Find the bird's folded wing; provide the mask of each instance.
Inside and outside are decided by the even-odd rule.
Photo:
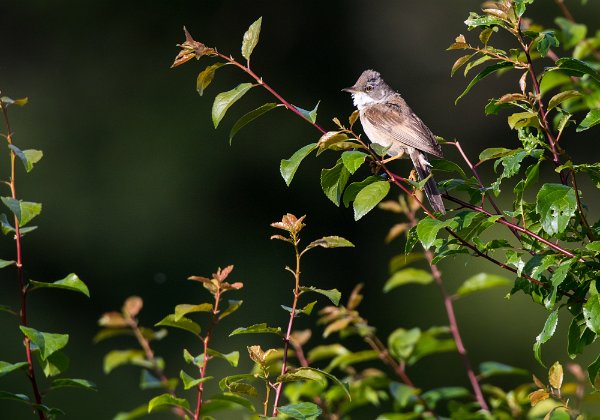
[[[380,130],[402,144],[422,151],[441,158],[443,155],[440,147],[428,127],[410,110],[408,115],[404,115],[397,107],[392,104],[387,104],[384,106],[375,106],[369,107],[364,111],[364,115],[372,125],[374,129]]]

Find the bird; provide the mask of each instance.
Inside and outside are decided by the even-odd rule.
[[[431,131],[411,109],[401,95],[389,86],[377,71],[371,70],[365,70],[360,76],[354,85],[341,90],[351,93],[354,104],[359,111],[360,120],[364,131],[372,143],[376,143],[387,149],[388,158],[384,162],[407,156],[411,159],[420,181],[425,179],[431,175],[431,165],[428,161],[425,152],[441,159],[443,155],[442,150]],[[441,195],[434,180],[431,176],[425,183],[424,191],[434,211],[445,214],[445,209]]]

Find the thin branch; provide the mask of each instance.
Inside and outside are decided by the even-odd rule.
[[[575,23],[575,20],[573,16],[568,8],[564,2],[564,0],[555,0],[556,3],[559,7],[564,16],[570,21],[574,23]]]
[[[14,221],[16,248],[16,258],[17,280],[19,285],[20,303],[20,321],[22,326],[28,326],[27,313],[27,284],[24,277],[24,273],[22,257],[22,250],[20,224],[18,217],[14,214]],[[26,336],[24,340],[27,362],[28,362],[27,375],[30,380],[36,403],[40,407],[42,403],[42,397],[36,379],[32,355],[30,338]],[[11,197],[17,201],[16,184],[16,169],[15,167],[16,155],[14,151],[10,149],[10,179],[9,184],[11,192]],[[10,125],[7,108],[4,102],[0,99],[0,105],[7,131],[6,138],[9,145],[13,145],[12,136],[12,131]],[[46,415],[41,408],[36,408],[38,416],[41,420],[46,420]]]
[[[575,193],[578,210],[580,215],[580,219],[586,231],[586,235],[590,241],[596,241],[596,236],[593,230],[590,226],[586,218],[583,210],[583,206],[581,201],[577,184],[575,171],[571,171],[571,177],[572,183]]]

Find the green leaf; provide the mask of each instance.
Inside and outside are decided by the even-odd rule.
[[[16,370],[23,369],[24,369],[28,366],[28,362],[21,362],[15,363],[13,364],[8,362],[0,361],[0,377],[4,376]]]
[[[541,56],[544,57],[547,55],[549,49],[555,47],[559,46],[560,43],[556,37],[555,32],[551,30],[541,32],[536,40],[537,42],[536,47]]]
[[[79,388],[89,390],[97,391],[97,386],[93,382],[83,379],[78,379],[60,378],[58,379],[54,379],[50,387],[51,390],[68,387],[75,388]]]
[[[346,369],[349,365],[350,366],[360,363],[376,360],[379,358],[378,352],[374,350],[364,350],[356,352],[352,352],[341,355],[333,359],[326,369],[328,372],[338,367],[342,369]]]
[[[148,412],[147,404],[139,406],[132,410],[128,412],[119,412],[112,420],[133,420],[142,417],[146,416]]]
[[[511,129],[517,129],[525,127],[535,127],[539,126],[539,121],[536,113],[529,111],[525,111],[527,112],[522,112],[514,113],[509,116],[507,120],[509,125]]]
[[[349,206],[350,202],[354,201],[358,193],[365,187],[370,184],[380,181],[382,177],[374,176],[370,176],[359,182],[354,182],[348,185],[348,186],[344,192],[343,197],[343,202],[345,207]]]
[[[428,406],[434,408],[440,400],[450,400],[463,399],[467,397],[471,397],[471,393],[466,389],[462,387],[445,387],[429,390],[422,394],[422,398],[427,402]]]
[[[405,247],[405,254],[409,254],[413,249],[416,244],[417,244],[419,240],[418,235],[416,230],[416,226],[414,226],[409,229],[407,233],[407,237]]]
[[[570,76],[581,77],[585,75],[589,75],[592,79],[598,83],[600,83],[600,74],[592,67],[583,61],[571,58],[566,57],[560,59],[556,61],[557,67],[547,69],[547,71],[560,70]]]
[[[519,17],[520,17],[525,13],[527,4],[532,4],[534,0],[516,0],[514,1],[515,7],[515,12],[518,18]]]
[[[197,75],[196,89],[200,96],[202,96],[205,90],[210,84],[214,78],[216,70],[227,63],[221,63],[219,62],[212,65],[208,66],[201,72]]]
[[[2,201],[11,211],[17,218],[20,227],[24,226],[35,217],[41,213],[42,207],[42,203],[26,202],[14,199],[11,197],[0,197]]]
[[[556,23],[561,29],[560,33],[559,33],[561,41],[563,44],[563,49],[568,50],[574,47],[578,44],[585,39],[587,33],[587,29],[586,25],[582,24],[578,24],[571,21],[563,17],[557,17],[555,20]]]
[[[89,289],[83,281],[74,273],[71,273],[64,278],[51,283],[34,281],[30,279],[29,286],[31,291],[42,288],[52,288],[68,290],[78,292],[83,294],[88,297],[90,297]]]
[[[148,406],[148,413],[161,409],[167,406],[175,406],[180,407],[185,409],[189,409],[189,403],[186,399],[182,398],[178,398],[170,394],[166,393],[156,397],[149,401]]]
[[[564,232],[570,220],[575,214],[577,207],[575,192],[571,187],[564,185],[547,183],[542,186],[537,195],[536,200],[536,213],[540,215],[542,227],[547,234],[552,235]]]
[[[225,393],[215,395],[211,397],[211,400],[207,403],[220,402],[225,402],[230,403],[241,406],[245,408],[249,411],[253,413],[255,412],[255,408],[251,401],[239,395],[233,393],[227,392],[223,392]],[[203,413],[206,413],[210,411],[209,408],[205,409],[205,404],[203,404]],[[230,405],[227,406],[230,407]]]
[[[57,334],[38,331],[32,328],[20,325],[19,327],[23,334],[28,337],[33,344],[39,349],[41,359],[46,360],[50,355],[63,348],[67,345],[69,338],[69,334]]]
[[[328,198],[337,206],[339,205],[343,190],[350,176],[349,172],[344,165],[340,158],[335,166],[329,169],[322,169],[320,180],[323,191]]]
[[[479,378],[487,378],[504,375],[515,375],[528,376],[529,372],[527,370],[496,362],[490,361],[486,362],[482,362],[479,366]]]
[[[582,96],[580,92],[573,90],[566,90],[568,91],[563,91],[553,96],[550,100],[548,104],[548,111],[549,111],[559,105],[565,101],[573,98]]]
[[[338,305],[341,298],[341,293],[337,289],[333,289],[327,290],[321,289],[311,286],[306,287],[301,285],[300,290],[303,292],[312,292],[320,294],[326,296],[334,305]]]
[[[236,335],[242,334],[265,333],[270,333],[280,335],[281,333],[281,328],[279,327],[273,328],[275,327],[268,327],[266,323],[262,323],[260,324],[255,324],[248,327],[241,327],[237,328],[229,334],[230,337]]]
[[[19,99],[13,99],[9,97],[5,96],[1,96],[3,97],[0,97],[0,102],[4,104],[7,107],[14,104],[19,106],[23,106],[27,104],[28,103],[28,99],[27,97]]]
[[[487,148],[480,153],[479,157],[479,161],[482,162],[493,159],[496,159],[500,157],[506,156],[512,153],[513,151],[512,149],[502,148]]]
[[[229,353],[222,353],[213,349],[209,348],[207,352],[210,357],[217,358],[227,361],[231,366],[236,367],[237,367],[239,360],[239,351],[233,351]]]
[[[5,399],[12,400],[25,403],[28,404],[30,403],[30,399],[27,395],[14,393],[5,391],[0,391],[0,399]]]
[[[230,132],[229,137],[229,143],[231,144],[234,136],[236,135],[238,131],[249,123],[263,115],[269,111],[277,107],[279,105],[275,103],[267,103],[247,113],[243,116],[235,123]]]
[[[406,361],[412,353],[421,336],[421,330],[418,328],[413,328],[409,330],[402,328],[398,328],[392,332],[388,338],[388,347],[391,354],[394,358],[400,361]]]
[[[437,219],[428,217],[423,219],[418,223],[416,227],[416,231],[418,238],[422,244],[425,249],[429,249],[433,244],[437,237],[439,230],[447,226],[447,222],[443,222]]]
[[[104,357],[103,368],[105,374],[109,373],[117,367],[127,364],[133,364],[133,365],[151,368],[152,364],[146,360],[143,350],[112,350]]]
[[[13,260],[4,260],[0,259],[0,269],[1,269],[14,264],[17,263]]]
[[[474,54],[468,54],[458,58],[453,65],[451,69],[451,77],[453,76],[455,72],[459,69],[465,64],[472,58]],[[457,47],[461,45],[457,45],[453,44],[454,45],[450,47]],[[458,48],[451,48],[454,49],[460,49]],[[467,46],[466,44],[465,47]]]
[[[298,150],[288,159],[282,159],[280,165],[280,172],[287,186],[289,186],[299,166],[303,159],[309,155],[312,151],[316,149],[318,143],[312,143],[305,146]]]
[[[162,326],[173,327],[185,330],[197,336],[201,333],[201,327],[197,323],[193,321],[188,318],[182,316],[177,319],[175,314],[170,314],[154,325],[157,326]]]
[[[396,272],[386,281],[383,290],[386,293],[395,288],[407,284],[418,284],[425,285],[430,283],[433,281],[433,277],[430,273],[426,271],[421,269],[411,268],[407,268]]]
[[[245,33],[243,37],[243,41],[241,49],[243,57],[248,61],[250,60],[250,57],[259,40],[260,31],[261,29],[262,17],[259,17],[255,22],[251,24],[249,28]]]
[[[229,304],[228,308],[223,311],[219,314],[219,320],[220,320],[233,313],[239,309],[242,305],[243,304],[243,300],[229,300],[228,303]]]
[[[600,109],[593,109],[588,112],[585,118],[581,122],[576,129],[576,132],[584,131],[600,123]]]
[[[175,307],[175,311],[173,315],[173,320],[176,322],[180,321],[184,316],[190,313],[204,312],[208,312],[212,311],[213,307],[212,303],[203,303],[198,305],[186,304],[180,304]]]
[[[460,297],[482,290],[484,290],[495,287],[503,287],[512,285],[512,282],[508,279],[502,276],[485,273],[480,273],[473,276],[466,280],[459,288],[455,294]]]
[[[192,377],[185,372],[186,371],[181,370],[180,373],[180,377],[183,383],[185,391],[186,390],[195,387],[199,384],[207,381],[213,379],[213,377],[212,376],[208,376],[203,378],[199,378],[197,379]]]
[[[40,355],[36,348],[33,344],[31,348],[35,347],[38,358],[41,366],[46,377],[55,376],[61,374],[67,370],[69,366],[70,362],[68,357],[61,351],[57,351],[52,354],[46,359],[42,360]]]
[[[556,329],[558,322],[558,309],[551,312],[544,325],[542,332],[536,337],[536,341],[533,347],[534,355],[537,361],[543,366],[545,366],[541,358],[541,345],[547,342],[553,335]]]
[[[600,375],[599,377],[600,369],[600,356],[598,356],[598,358],[592,363],[587,368],[590,381],[596,390],[600,389]]]
[[[40,161],[43,156],[43,152],[39,150],[31,149],[22,151],[17,147],[10,143],[8,147],[9,147],[22,162],[24,166],[27,173],[29,173],[33,168],[34,164]]]
[[[392,274],[397,271],[414,262],[419,261],[425,258],[424,254],[420,253],[410,253],[408,254],[400,254],[393,257],[392,258],[389,263],[389,273]]]
[[[250,83],[242,83],[235,88],[229,91],[220,93],[216,96],[213,104],[212,111],[212,117],[213,123],[215,128],[217,128],[220,122],[231,105],[232,105],[244,95],[247,91],[254,86]]]
[[[583,306],[583,313],[586,324],[588,328],[596,334],[600,334],[600,294],[592,294]]]
[[[353,202],[354,216],[355,221],[360,219],[369,212],[382,200],[387,196],[390,188],[390,183],[387,181],[375,181],[377,182],[371,183],[358,192]]]
[[[509,62],[499,62],[499,63],[489,66],[473,78],[464,91],[459,95],[455,101],[455,104],[469,92],[473,86],[484,78],[493,73],[499,70],[504,69],[509,67],[513,67],[513,64]]]
[[[278,407],[279,412],[288,416],[294,419],[301,420],[312,420],[317,419],[322,412],[321,408],[317,405],[313,403],[309,402],[302,402],[300,403],[291,404],[284,406]]]
[[[470,12],[468,19],[463,22],[471,29],[482,26],[498,26],[505,27],[507,24],[500,19],[494,16],[487,15],[481,16],[474,12]]]
[[[443,352],[454,351],[456,350],[456,342],[451,338],[440,338],[440,336],[449,334],[450,332],[448,327],[432,327],[427,330],[422,332],[421,333],[418,340],[410,356],[407,361],[407,365],[413,365],[418,361],[423,358],[430,355]]]
[[[308,245],[305,250],[308,250],[315,247],[319,246],[325,248],[353,247],[355,245],[343,237],[335,236],[326,236],[312,242]]]
[[[432,170],[435,171],[454,172],[460,174],[461,178],[466,178],[466,175],[460,166],[454,162],[449,160],[441,159],[430,159],[429,161],[431,165]]]
[[[316,122],[317,114],[318,107],[320,102],[318,102],[314,108],[313,110],[309,111],[296,106],[293,107],[297,110],[297,111],[301,113],[302,116],[314,124]]]
[[[367,154],[363,152],[357,151],[346,151],[341,154],[342,161],[347,170],[353,175],[364,162],[367,156]]]

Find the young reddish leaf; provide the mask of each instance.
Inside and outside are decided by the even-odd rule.
[[[143,301],[141,297],[137,296],[132,296],[127,298],[124,304],[122,309],[123,313],[127,314],[128,316],[133,318],[137,316],[143,307]]]

